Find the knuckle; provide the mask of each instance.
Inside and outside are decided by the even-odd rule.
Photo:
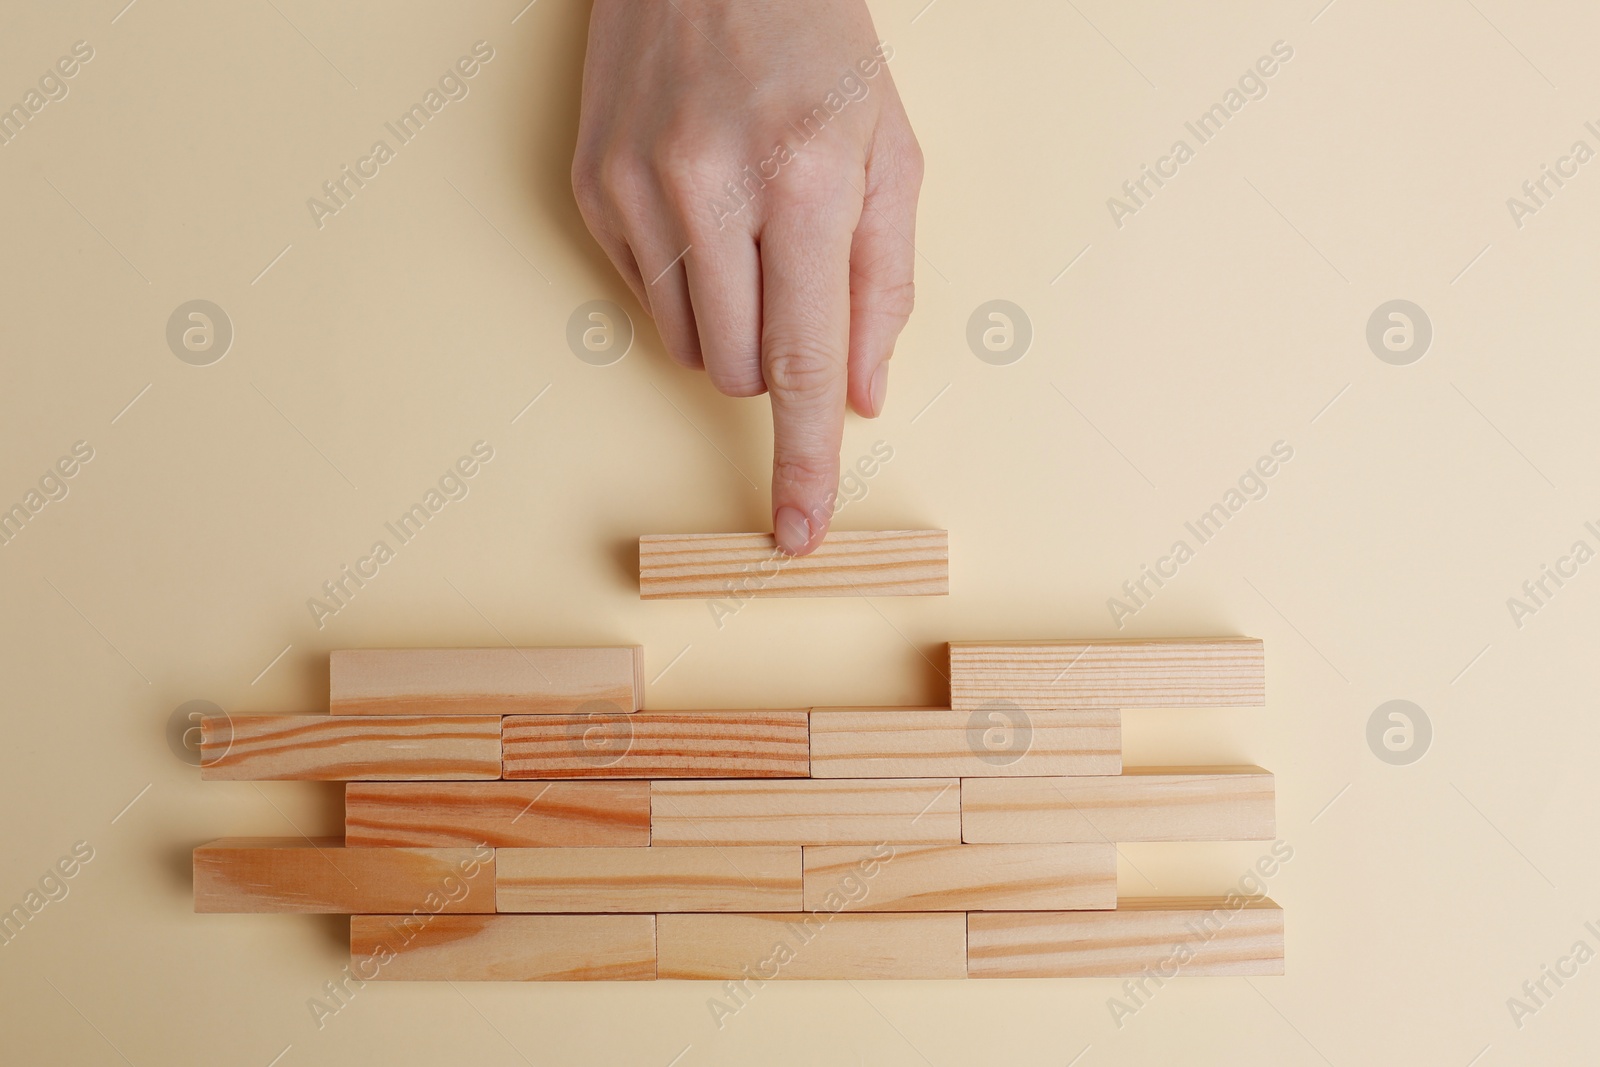
[[[915,306],[915,286],[911,280],[878,286],[871,291],[869,305],[862,309],[863,315],[902,325],[910,318]]]
[[[600,161],[595,170],[595,184],[602,201],[624,216],[633,215],[642,208],[646,201],[648,192],[648,179],[645,171],[626,156],[610,155]]]
[[[708,376],[714,388],[726,396],[737,398],[746,398],[760,395],[766,391],[766,384],[758,369],[748,369],[730,370],[722,368],[713,368],[708,366]]]
[[[773,472],[773,484],[831,487],[837,475],[830,460],[796,452],[788,452],[775,458]]]
[[[802,402],[819,400],[838,388],[843,368],[817,343],[804,341],[772,343],[764,359],[765,381],[774,393]]]

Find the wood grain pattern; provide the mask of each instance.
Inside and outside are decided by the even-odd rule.
[[[330,711],[336,715],[400,715],[558,714],[600,709],[627,713],[639,709],[642,692],[642,650],[636,647],[607,647],[451,649],[381,649],[335,650],[330,657]]]
[[[801,905],[801,850],[797,847],[653,847],[645,848],[568,848],[502,849],[496,854],[497,911],[555,913],[584,912],[728,912],[799,909]]]
[[[715,781],[651,782],[652,841],[653,845],[696,845],[954,843],[959,841],[959,780],[948,779]]]
[[[962,782],[962,839],[969,842],[1112,842],[1266,840],[1275,837],[1274,779],[1271,773],[1255,766],[1126,768],[1119,777],[1050,777]]]
[[[919,913],[819,914],[804,912],[787,914],[695,915],[660,914],[657,918],[657,974],[663,979],[741,980],[752,977],[763,981],[786,979],[946,979],[966,976],[966,919],[962,914]]]
[[[501,721],[499,716],[433,716],[347,717],[316,715],[260,715],[256,716],[208,716],[201,721],[201,778],[207,780],[417,780],[498,779],[501,771]]]
[[[809,769],[809,713],[804,710],[731,710],[727,711],[646,711],[629,715],[513,716],[505,718],[503,744],[504,777],[509,779],[578,778],[806,777]]]
[[[1115,911],[1079,912],[969,913],[968,918],[968,974],[974,978],[1117,977],[1149,973],[1163,979],[1179,976],[1275,975],[1284,973],[1284,924],[1282,908],[1268,898],[1122,898]]]
[[[493,849],[376,849],[343,847],[339,838],[224,838],[196,847],[193,856],[195,911],[202,912],[396,913],[485,913],[494,911],[495,862]]]
[[[791,558],[777,549],[771,533],[672,535],[647,535],[639,538],[641,599],[687,598],[744,600],[749,597],[818,597],[841,596],[948,595],[948,536],[944,530],[906,530],[902,531],[835,531],[811,555]]]
[[[617,846],[641,847],[649,844],[649,787],[647,782],[492,782],[394,783],[350,783],[345,789],[345,841],[351,847],[444,847],[486,844],[492,847]]]
[[[860,846],[813,846],[804,848],[804,908],[817,909],[842,894],[849,898],[853,890],[861,899],[850,899],[851,911],[947,911],[1109,909],[1116,906],[1117,868],[1114,844],[956,844],[920,846],[882,845],[870,851]]]
[[[655,977],[655,917],[650,915],[502,915],[436,916],[418,924],[390,915],[359,915],[351,919],[351,973],[361,980],[460,981],[597,981],[650,980]]]
[[[1265,703],[1265,667],[1262,641],[1250,638],[1200,638],[1177,640],[1086,640],[949,643],[952,707],[968,712],[993,703],[1033,711],[1064,707],[1130,708],[1261,706]]]
[[[816,778],[979,777],[1034,775],[1116,774],[1121,768],[1121,716],[1116,709],[1085,708],[1024,712],[991,709],[969,712],[930,708],[816,708],[811,713],[811,775]]]

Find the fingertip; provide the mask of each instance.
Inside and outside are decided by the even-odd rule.
[[[797,508],[785,506],[777,509],[774,515],[774,534],[778,547],[785,553],[792,556],[805,555],[810,549],[813,532],[804,514]]]
[[[886,398],[889,369],[889,360],[884,360],[874,372],[870,382],[869,395],[870,417],[875,418],[881,414]]]

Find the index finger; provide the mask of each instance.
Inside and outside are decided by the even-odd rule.
[[[847,394],[850,321],[849,265],[852,236],[861,205],[841,198],[836,202],[787,205],[770,215],[761,235],[763,290],[762,368],[771,399],[775,433],[772,496],[774,531],[780,549],[795,556],[811,552],[827,532],[834,507]],[[846,195],[852,186],[839,183]]]

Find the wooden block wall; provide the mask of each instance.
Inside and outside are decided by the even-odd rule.
[[[343,839],[219,839],[194,850],[195,910],[206,912],[315,912],[351,915],[352,973],[362,979],[437,981],[851,979],[1282,974],[1283,911],[1267,898],[1117,898],[1117,844],[1138,841],[1270,840],[1275,832],[1273,775],[1259,767],[1122,767],[1121,708],[1261,703],[1265,696],[1260,643],[1242,638],[1173,641],[952,643],[950,707],[641,711],[637,648],[378,651],[335,654],[332,715],[244,715],[204,721],[202,777],[346,781]],[[841,540],[834,560],[786,595],[814,595],[856,568],[870,573],[872,551]],[[904,585],[912,559],[885,559],[877,579]],[[708,559],[720,565],[742,558],[707,542]]]

